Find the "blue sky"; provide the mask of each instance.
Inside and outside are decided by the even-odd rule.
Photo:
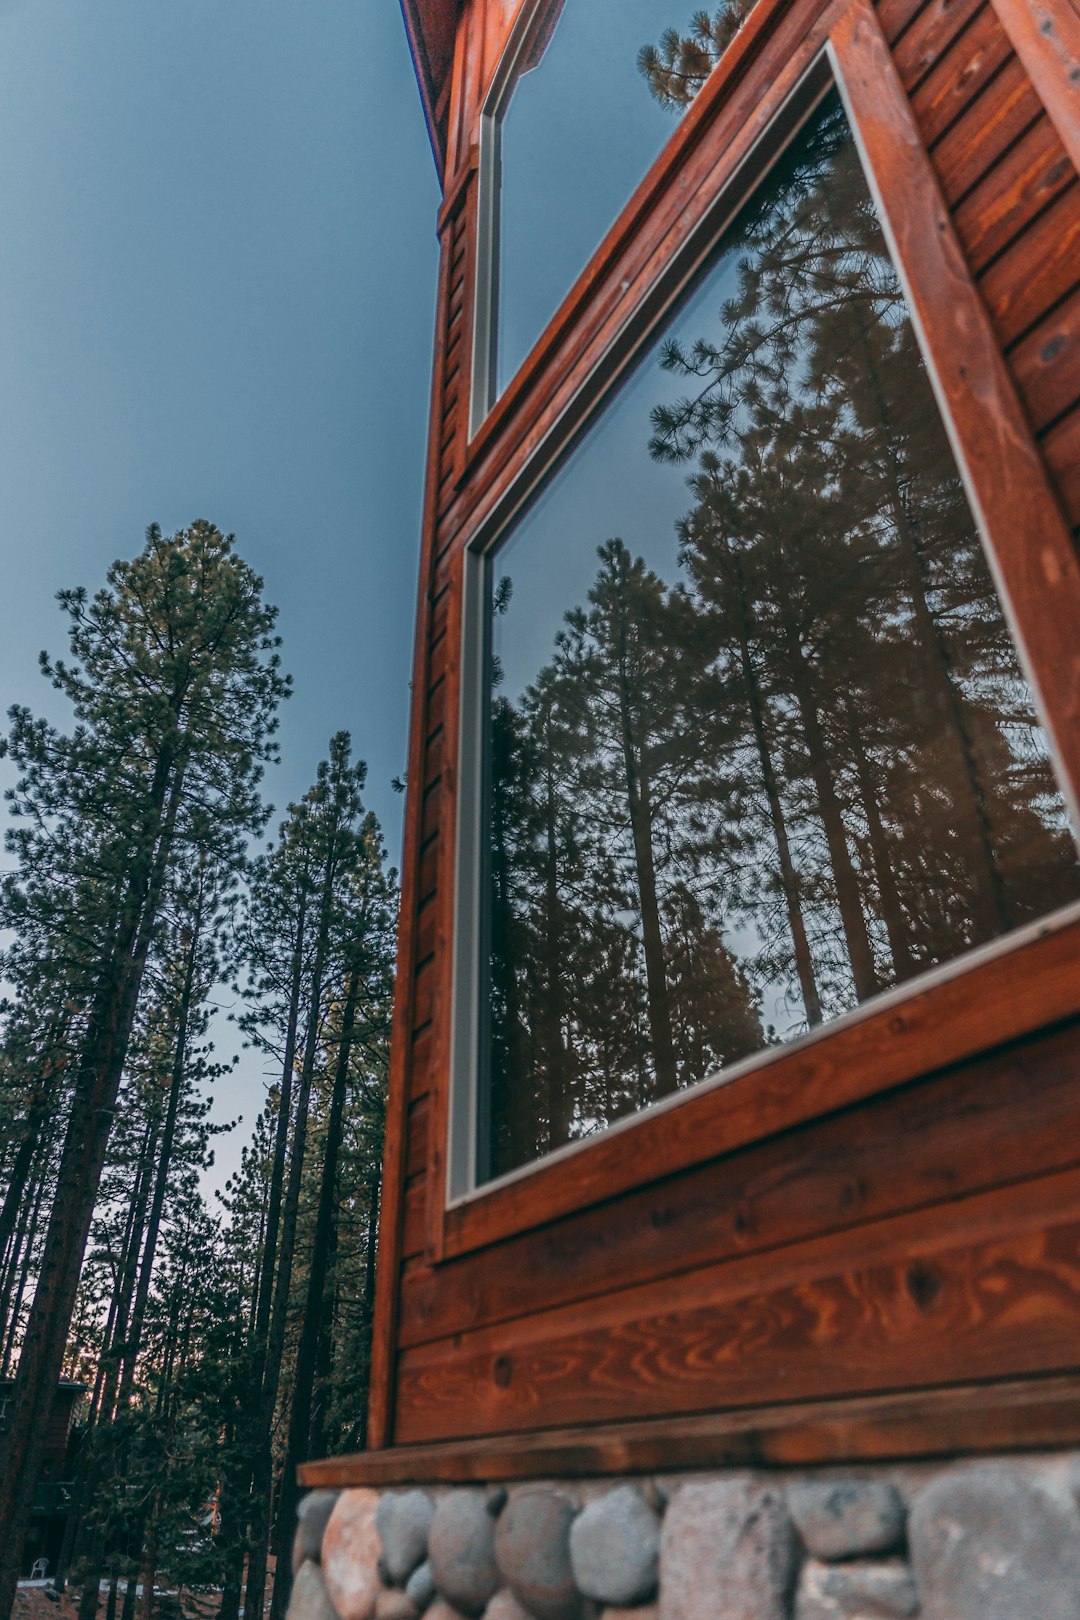
[[[53,598],[61,586],[97,586],[114,557],[134,555],[151,520],[170,531],[200,516],[236,533],[240,553],[264,575],[297,689],[281,720],[282,765],[270,776],[267,793],[279,810],[306,788],[334,730],[347,727],[369,767],[368,802],[383,821],[394,861],[398,860],[402,802],[388,784],[404,765],[436,263],[436,179],[396,0],[319,0],[306,4],[223,0],[0,0],[0,513],[3,572],[0,707],[21,701],[65,724],[69,718],[35,668],[39,649],[64,650],[64,621]],[[222,1096],[221,1115],[243,1111],[246,1125],[222,1151],[232,1159],[261,1101],[257,1072],[247,1063]]]

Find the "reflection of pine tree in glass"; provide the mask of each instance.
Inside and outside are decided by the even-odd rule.
[[[678,526],[684,582],[672,589],[617,539],[605,541],[587,603],[567,613],[549,662],[517,703],[500,695],[493,707],[492,1089],[496,1170],[507,1168],[695,1081],[766,1044],[758,1006],[786,1008],[782,1038],[1077,896],[1080,880],[1063,808],[845,122],[831,99],[776,167],[724,244],[739,281],[712,334],[661,348],[661,366],[687,383],[686,398],[653,410],[652,460],[690,465],[691,508]]]

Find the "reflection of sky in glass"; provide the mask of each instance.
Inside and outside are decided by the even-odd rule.
[[[550,658],[555,637],[568,610],[584,603],[597,571],[597,548],[615,536],[670,584],[678,577],[675,525],[693,502],[685,482],[692,467],[660,464],[649,457],[650,413],[656,405],[673,403],[686,393],[686,381],[663,371],[658,364],[659,340],[600,422],[588,432],[588,455],[573,455],[492,561],[493,580],[510,577],[513,589],[509,609],[493,623],[494,648],[503,674],[502,694],[516,700]],[[733,253],[713,269],[706,282],[678,318],[664,329],[663,340],[694,341],[736,289],[737,260]]]
[[[675,125],[675,118],[654,100],[635,62],[641,45],[656,42],[664,29],[688,18],[672,14],[671,0],[567,0],[540,66],[520,79],[502,128],[503,192],[501,207],[501,286],[498,339],[498,392],[503,391]]]

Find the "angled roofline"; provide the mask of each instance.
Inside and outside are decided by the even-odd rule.
[[[446,97],[453,58],[453,46],[460,0],[400,0],[401,7],[432,149],[440,179],[444,173],[446,150]]]

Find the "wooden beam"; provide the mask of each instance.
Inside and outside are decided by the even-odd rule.
[[[785,1405],[664,1420],[569,1429],[490,1440],[406,1446],[307,1463],[298,1470],[302,1486],[383,1486],[609,1475],[650,1471],[738,1466],[783,1467],[1069,1446],[1080,1443],[1080,1378],[1071,1377],[979,1384],[853,1400]]]

